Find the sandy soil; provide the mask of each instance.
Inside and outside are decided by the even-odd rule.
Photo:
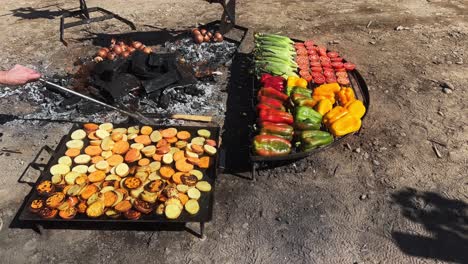
[[[217,187],[214,220],[206,226],[207,239],[201,240],[186,232],[47,230],[46,235],[39,235],[28,229],[7,228],[30,187],[15,181],[43,144],[55,146],[62,135],[70,128],[70,124],[9,122],[0,126],[0,147],[21,150],[21,154],[0,154],[0,166],[3,171],[0,182],[0,255],[4,263],[156,262],[163,263],[468,263],[468,178],[467,174],[468,140],[467,96],[468,78],[468,3],[464,1],[429,0],[387,1],[274,1],[265,1],[238,1],[238,23],[255,31],[278,33],[302,39],[311,38],[343,53],[345,57],[356,63],[371,89],[371,107],[360,136],[351,137],[345,145],[324,151],[307,159],[283,167],[263,170],[254,182],[228,174],[220,175]],[[3,69],[18,63],[29,65],[50,73],[68,72],[77,56],[90,55],[94,50],[91,41],[77,41],[94,33],[126,32],[126,25],[105,23],[67,32],[72,44],[66,49],[58,40],[59,10],[76,7],[78,1],[63,1],[3,0],[0,10],[0,28],[3,44],[0,53]],[[192,27],[196,23],[206,23],[220,18],[220,6],[194,0],[182,1],[144,1],[103,0],[87,2],[89,6],[99,5],[134,21],[140,31],[152,31],[163,28],[181,30]],[[29,112],[30,106],[21,104],[2,108],[7,114]]]

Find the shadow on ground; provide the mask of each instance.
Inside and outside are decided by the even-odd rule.
[[[53,19],[60,16],[64,13],[69,11],[60,8],[57,4],[53,4],[55,5],[50,5],[42,7],[37,8],[29,7],[22,7],[11,10],[10,11],[12,12],[1,16],[11,15],[18,18],[26,20],[37,19]],[[50,7],[54,7],[59,9],[60,10],[55,10],[47,9],[45,9]]]
[[[401,250],[408,255],[458,263],[468,263],[468,204],[458,200],[449,199],[432,192],[420,192],[414,189],[405,189],[392,195],[393,201],[401,207],[403,216],[416,223],[423,225],[426,230],[432,234],[431,236],[423,236],[414,234],[399,232],[393,232],[392,235],[394,241]]]

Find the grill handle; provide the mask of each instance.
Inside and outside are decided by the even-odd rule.
[[[29,168],[32,168],[36,170],[41,172],[41,174],[42,174],[47,165],[45,164],[37,163],[38,158],[39,158],[43,151],[46,151],[51,157],[53,153],[53,149],[47,145],[44,145],[36,155],[33,160],[27,166],[17,181],[19,183],[27,184],[32,187],[34,187],[35,183],[36,182],[26,181],[28,180],[23,180],[23,178],[29,170]]]

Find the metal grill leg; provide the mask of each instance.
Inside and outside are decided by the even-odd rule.
[[[204,234],[205,224],[204,222],[200,222],[200,239],[205,240],[203,239],[207,239],[206,238]]]

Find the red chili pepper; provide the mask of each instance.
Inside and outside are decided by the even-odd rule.
[[[282,101],[286,101],[288,98],[289,97],[285,94],[273,88],[269,87],[265,87],[261,89],[260,89],[258,93],[258,96],[265,96],[269,97]]]
[[[276,123],[280,123],[293,124],[294,120],[292,115],[290,113],[273,109],[267,109],[265,110],[261,110],[259,114],[261,122],[262,121],[266,121]]]

